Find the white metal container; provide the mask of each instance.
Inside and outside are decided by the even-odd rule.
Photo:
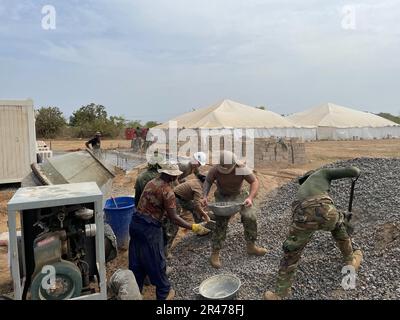
[[[26,175],[30,173],[30,165],[36,162],[36,143],[35,120],[34,114],[33,101],[28,99],[15,101],[11,100],[0,100],[0,184],[9,183],[16,183],[21,182]]]

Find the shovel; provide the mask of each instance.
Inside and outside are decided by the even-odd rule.
[[[216,225],[216,221],[212,220],[211,220],[207,222],[205,222],[203,226],[208,229],[213,230],[214,230]]]
[[[112,200],[116,208],[118,208],[118,206],[116,202],[114,197],[111,197]]]

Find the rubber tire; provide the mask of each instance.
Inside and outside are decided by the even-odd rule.
[[[70,282],[74,284],[71,290],[58,299],[54,299],[53,297],[47,295],[46,291],[42,290],[42,279],[48,274],[39,273],[35,276],[31,284],[31,300],[63,300],[72,298],[80,296],[82,289],[82,278],[81,273],[79,269],[76,265],[71,262],[67,261],[55,262],[57,263],[52,264],[56,271],[56,276],[61,276],[66,279]]]

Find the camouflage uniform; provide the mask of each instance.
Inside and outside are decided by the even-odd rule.
[[[284,256],[281,261],[276,287],[276,294],[283,297],[289,293],[293,280],[295,272],[303,250],[311,238],[314,232],[318,230],[330,231],[346,262],[351,261],[353,251],[351,239],[346,230],[343,214],[337,211],[331,198],[326,194],[314,196],[308,197],[301,201],[294,201],[292,204],[292,210],[293,220],[289,230],[289,234],[283,245]]]
[[[139,203],[140,197],[147,183],[153,179],[159,176],[159,174],[157,170],[157,165],[153,165],[149,164],[148,169],[140,174],[137,178],[135,184],[135,206],[137,207]]]
[[[198,168],[193,166],[191,162],[186,162],[188,163],[178,163],[179,169],[183,173],[178,177],[178,181],[179,183],[181,182],[190,175],[193,174],[199,174],[199,170]]]
[[[179,226],[171,221],[169,218],[165,217],[164,218],[162,222],[162,225],[164,233],[164,238],[166,249],[165,247],[166,253],[172,246],[172,244],[179,230]],[[176,198],[176,211],[178,216],[182,217],[183,212],[182,211],[182,206],[181,208],[180,203],[179,199]]]
[[[257,212],[253,202],[253,207],[247,207],[243,206],[240,212],[241,216],[241,221],[243,225],[244,229],[244,234],[246,242],[255,242],[257,238]],[[218,250],[222,249],[224,242],[226,238],[226,234],[230,217],[226,217],[220,216],[215,215],[216,226],[213,232],[211,241],[213,250]],[[228,195],[223,195],[217,190],[214,194],[216,202],[243,202],[248,196],[248,192],[242,192],[238,195],[226,196]]]
[[[201,205],[202,193],[202,183],[197,179],[191,179],[180,184],[174,188],[176,199],[176,210],[178,215],[185,220],[189,222],[188,219],[189,217],[186,218],[185,214],[190,211],[196,224],[202,222],[202,217],[200,213],[199,213]],[[179,228],[176,224],[171,223],[167,227],[168,249],[170,248],[175,237],[178,232]]]
[[[243,181],[246,181],[250,184],[256,180],[252,170],[243,165],[234,165],[229,173],[221,173],[219,170],[219,166],[215,166],[207,173],[206,181],[210,186],[216,181],[217,189],[214,194],[216,202],[238,202],[243,203],[248,196],[248,193],[242,190]],[[249,207],[242,206],[240,211],[241,217],[241,222],[243,223],[245,239],[247,243],[254,243],[257,238],[257,211],[253,202],[253,206]],[[212,238],[211,240],[213,252],[218,251],[223,248],[223,242],[225,241],[227,229],[230,217],[219,216],[215,215],[216,226],[212,234]],[[236,169],[242,169],[242,174],[236,174]]]

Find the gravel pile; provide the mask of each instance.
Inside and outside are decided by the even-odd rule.
[[[321,231],[317,232],[304,251],[298,269],[292,292],[291,299],[400,299],[400,159],[357,158],[352,160],[336,162],[327,167],[342,167],[352,165],[359,167],[362,171],[362,175],[357,182],[353,204],[355,232],[354,239],[364,252],[364,261],[358,273],[355,289],[345,290],[340,286],[344,276],[341,272],[343,266],[340,252],[336,247],[330,233]],[[259,235],[258,243],[270,250],[265,257],[254,257],[246,255],[242,224],[237,219],[229,225],[225,247],[221,252],[222,269],[216,270],[209,265],[210,245],[210,236],[200,237],[190,234],[175,248],[170,264],[175,271],[169,276],[176,291],[176,299],[200,299],[192,290],[210,276],[222,273],[229,273],[237,276],[244,282],[238,294],[237,299],[262,299],[263,292],[267,289],[273,289],[282,253],[281,246],[287,234],[291,216],[290,205],[299,186],[296,181],[292,181],[271,193],[260,206],[261,210],[258,217]],[[351,179],[333,180],[330,194],[339,209],[347,210]]]

